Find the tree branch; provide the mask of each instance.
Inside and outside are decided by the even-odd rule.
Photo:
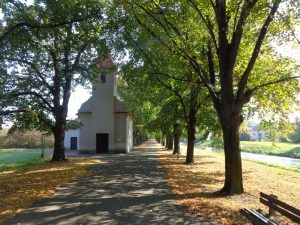
[[[11,96],[15,97],[24,96],[28,95],[35,96],[39,99],[46,105],[48,110],[51,112],[53,112],[53,108],[54,109],[50,103],[40,94],[36,92],[32,91],[25,91],[27,92],[23,92],[11,93]]]
[[[38,69],[35,64],[24,59],[10,58],[4,58],[4,60],[6,60],[18,62],[26,64],[30,66],[41,80],[44,86],[45,85],[51,92],[52,94],[54,91],[53,87],[51,87],[40,71]]]
[[[45,117],[42,113],[38,113],[38,116],[41,121],[43,121],[46,125],[50,127],[50,129],[53,129],[54,127],[52,121]]]
[[[5,111],[0,111],[0,116],[2,116],[18,113],[27,112],[27,110],[3,110]]]
[[[88,47],[90,43],[91,42],[86,42],[88,43],[83,44],[79,51],[78,52],[76,57],[72,66],[71,72],[75,71],[78,66],[78,65],[80,61],[81,56],[83,53]]]
[[[33,24],[26,22],[20,22],[15,24],[9,28],[5,30],[1,36],[0,37],[0,45],[1,47],[1,43],[5,40],[4,39],[11,35],[14,31],[20,28],[26,27],[31,28],[38,28],[42,29],[47,28],[55,28],[66,25],[71,24],[77,22],[81,22],[86,20],[90,18],[95,15],[90,15],[82,18],[75,18],[71,20],[67,21],[63,21],[58,23],[48,24]]]
[[[246,69],[243,74],[238,84],[238,89],[236,98],[240,100],[243,96],[248,80],[250,74],[254,66],[257,59],[263,42],[267,32],[267,30],[273,20],[273,18],[278,9],[279,5],[280,4],[282,0],[275,0],[273,5],[261,29],[254,48],[251,58],[248,64]]]
[[[208,47],[207,56],[209,69],[210,81],[210,82],[214,87],[215,85],[215,73],[214,64],[212,50],[211,45],[209,42]]]
[[[146,9],[146,8],[135,2],[134,3],[148,15],[161,27],[162,27],[167,36],[169,37],[174,46],[177,50],[177,54],[178,53],[187,59],[188,54],[186,53],[184,49],[180,47],[180,46],[169,33],[167,28],[159,19],[155,17],[151,11]],[[137,21],[142,27],[146,28],[147,31],[156,38],[163,44],[172,52],[174,52],[174,49],[173,49],[160,38],[159,38],[158,34],[157,36],[153,30],[152,30],[147,26],[140,21],[137,16],[134,17],[138,20]]]
[[[127,30],[125,28],[125,33],[130,40],[134,43],[137,48],[145,57],[150,64],[154,72],[149,74],[156,75],[162,75],[178,81],[186,82],[190,82],[189,80],[177,78],[168,74],[158,71],[156,66],[153,63],[153,62],[146,52],[141,48],[138,44],[131,36]]]
[[[287,21],[287,25],[289,29],[290,30],[292,35],[296,42],[300,45],[300,40],[297,36],[295,29],[290,25],[290,21]],[[284,21],[284,15],[281,14],[283,13],[277,12],[277,13]]]
[[[195,58],[191,56],[182,49],[174,40],[170,37],[172,41],[171,41],[175,46],[176,50],[175,52],[183,57],[188,60],[190,64],[194,69],[200,77],[202,81],[211,94],[212,97],[214,101],[218,101],[217,95],[214,90],[214,87],[212,86],[207,78],[205,70],[196,62]],[[138,23],[140,25],[156,39],[158,40],[166,47],[172,52],[174,52],[174,49],[173,49],[166,43],[152,30],[146,25],[142,23],[142,22],[135,14],[134,16]],[[141,8],[142,10],[152,18],[153,16],[150,11],[149,13],[146,9],[146,11]],[[135,3],[139,6],[136,2],[133,3]],[[159,20],[159,24],[161,23]],[[157,20],[156,16],[155,19]]]
[[[188,0],[191,4],[192,6],[196,11],[204,23],[208,30],[213,42],[216,49],[218,52],[218,46],[215,34],[214,33],[213,27],[209,19],[206,20],[203,14],[199,8],[194,0]],[[213,3],[212,6],[214,5]]]
[[[170,86],[161,81],[159,78],[156,78],[156,79],[162,86],[166,88],[172,92],[178,97],[181,104],[183,108],[184,115],[187,122],[188,122],[188,115],[185,104],[184,103],[183,97],[179,94],[179,92],[174,89]]]
[[[59,109],[60,105],[60,96],[61,80],[59,70],[59,65],[57,57],[54,50],[52,49],[50,49],[50,54],[52,58],[54,70],[54,79],[53,77],[54,84],[53,101],[54,107],[57,111]],[[53,44],[56,46],[56,43]]]
[[[284,78],[277,80],[268,82],[255,87],[250,90],[256,91],[261,88],[275,84],[285,82],[293,79],[297,79],[300,78],[300,74],[299,76],[295,76]]]
[[[254,7],[257,1],[258,0],[253,0],[251,1],[245,2],[241,10],[241,13],[239,19],[238,19],[236,27],[234,27],[234,31],[232,37],[232,39],[230,45],[230,49],[231,59],[229,67],[232,68],[233,68],[234,64],[235,64],[238,53],[238,50],[240,46],[241,41],[243,34],[245,22],[248,17],[249,17],[251,9]]]
[[[161,75],[172,79],[178,81],[191,83],[191,81],[186,79],[181,79],[170,75],[166,73],[158,72],[156,71],[155,73],[151,73],[149,74],[156,75]]]

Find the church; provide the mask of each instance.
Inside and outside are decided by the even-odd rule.
[[[64,144],[66,150],[79,150],[79,153],[128,153],[133,147],[133,124],[132,117],[123,104],[118,98],[116,93],[116,75],[110,72],[106,72],[100,77],[97,85],[93,88],[92,95],[87,101],[82,104],[78,112],[78,119],[82,126],[76,130],[66,130]],[[101,64],[102,67],[112,63],[111,59],[106,59]]]

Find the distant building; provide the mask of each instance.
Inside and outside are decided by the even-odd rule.
[[[251,137],[253,138],[252,141],[259,141],[263,139],[266,139],[266,134],[264,129],[259,129],[259,125],[257,124],[248,123],[247,126],[251,131],[253,136]]]
[[[116,95],[116,75],[108,73],[100,77],[98,85],[94,87],[91,98],[82,104],[78,112],[78,119],[83,125],[79,130],[70,130],[66,131],[64,143],[66,150],[71,149],[77,149],[82,153],[128,153],[133,147],[133,122],[131,116]],[[102,61],[106,64],[111,62]]]

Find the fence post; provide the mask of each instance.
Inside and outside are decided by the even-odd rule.
[[[46,134],[42,133],[41,141],[42,149],[40,150],[42,150],[41,154],[41,158],[44,158],[45,152],[45,135]]]
[[[273,208],[269,206],[269,218],[271,216],[275,216],[275,212],[276,212]],[[278,197],[276,195],[270,194],[270,197],[269,201],[272,207],[273,204],[272,199],[273,198],[274,199],[278,199]]]

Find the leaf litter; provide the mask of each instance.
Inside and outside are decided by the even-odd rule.
[[[259,193],[264,192],[268,194],[273,194],[277,195],[279,199],[297,208],[300,208],[300,171],[294,171],[270,166],[255,162],[247,161],[243,161],[244,194],[223,197],[215,193],[222,188],[224,180],[224,158],[219,154],[207,152],[196,153],[195,158],[195,165],[184,165],[185,159],[184,155],[179,156],[174,156],[164,148],[159,151],[160,162],[164,166],[171,189],[177,200],[177,204],[183,206],[191,213],[196,215],[203,216],[224,225],[233,224],[251,224],[238,212],[242,208],[249,208],[256,209],[260,208],[267,212],[267,208],[259,202]],[[285,224],[294,224],[289,221],[285,220]]]
[[[45,163],[18,168],[14,170],[4,171],[0,172],[0,220],[11,217],[29,207],[35,202],[53,194],[59,188],[71,182],[80,177],[90,175],[89,166],[101,162],[96,159],[68,159],[67,161],[59,162],[45,162]]]

